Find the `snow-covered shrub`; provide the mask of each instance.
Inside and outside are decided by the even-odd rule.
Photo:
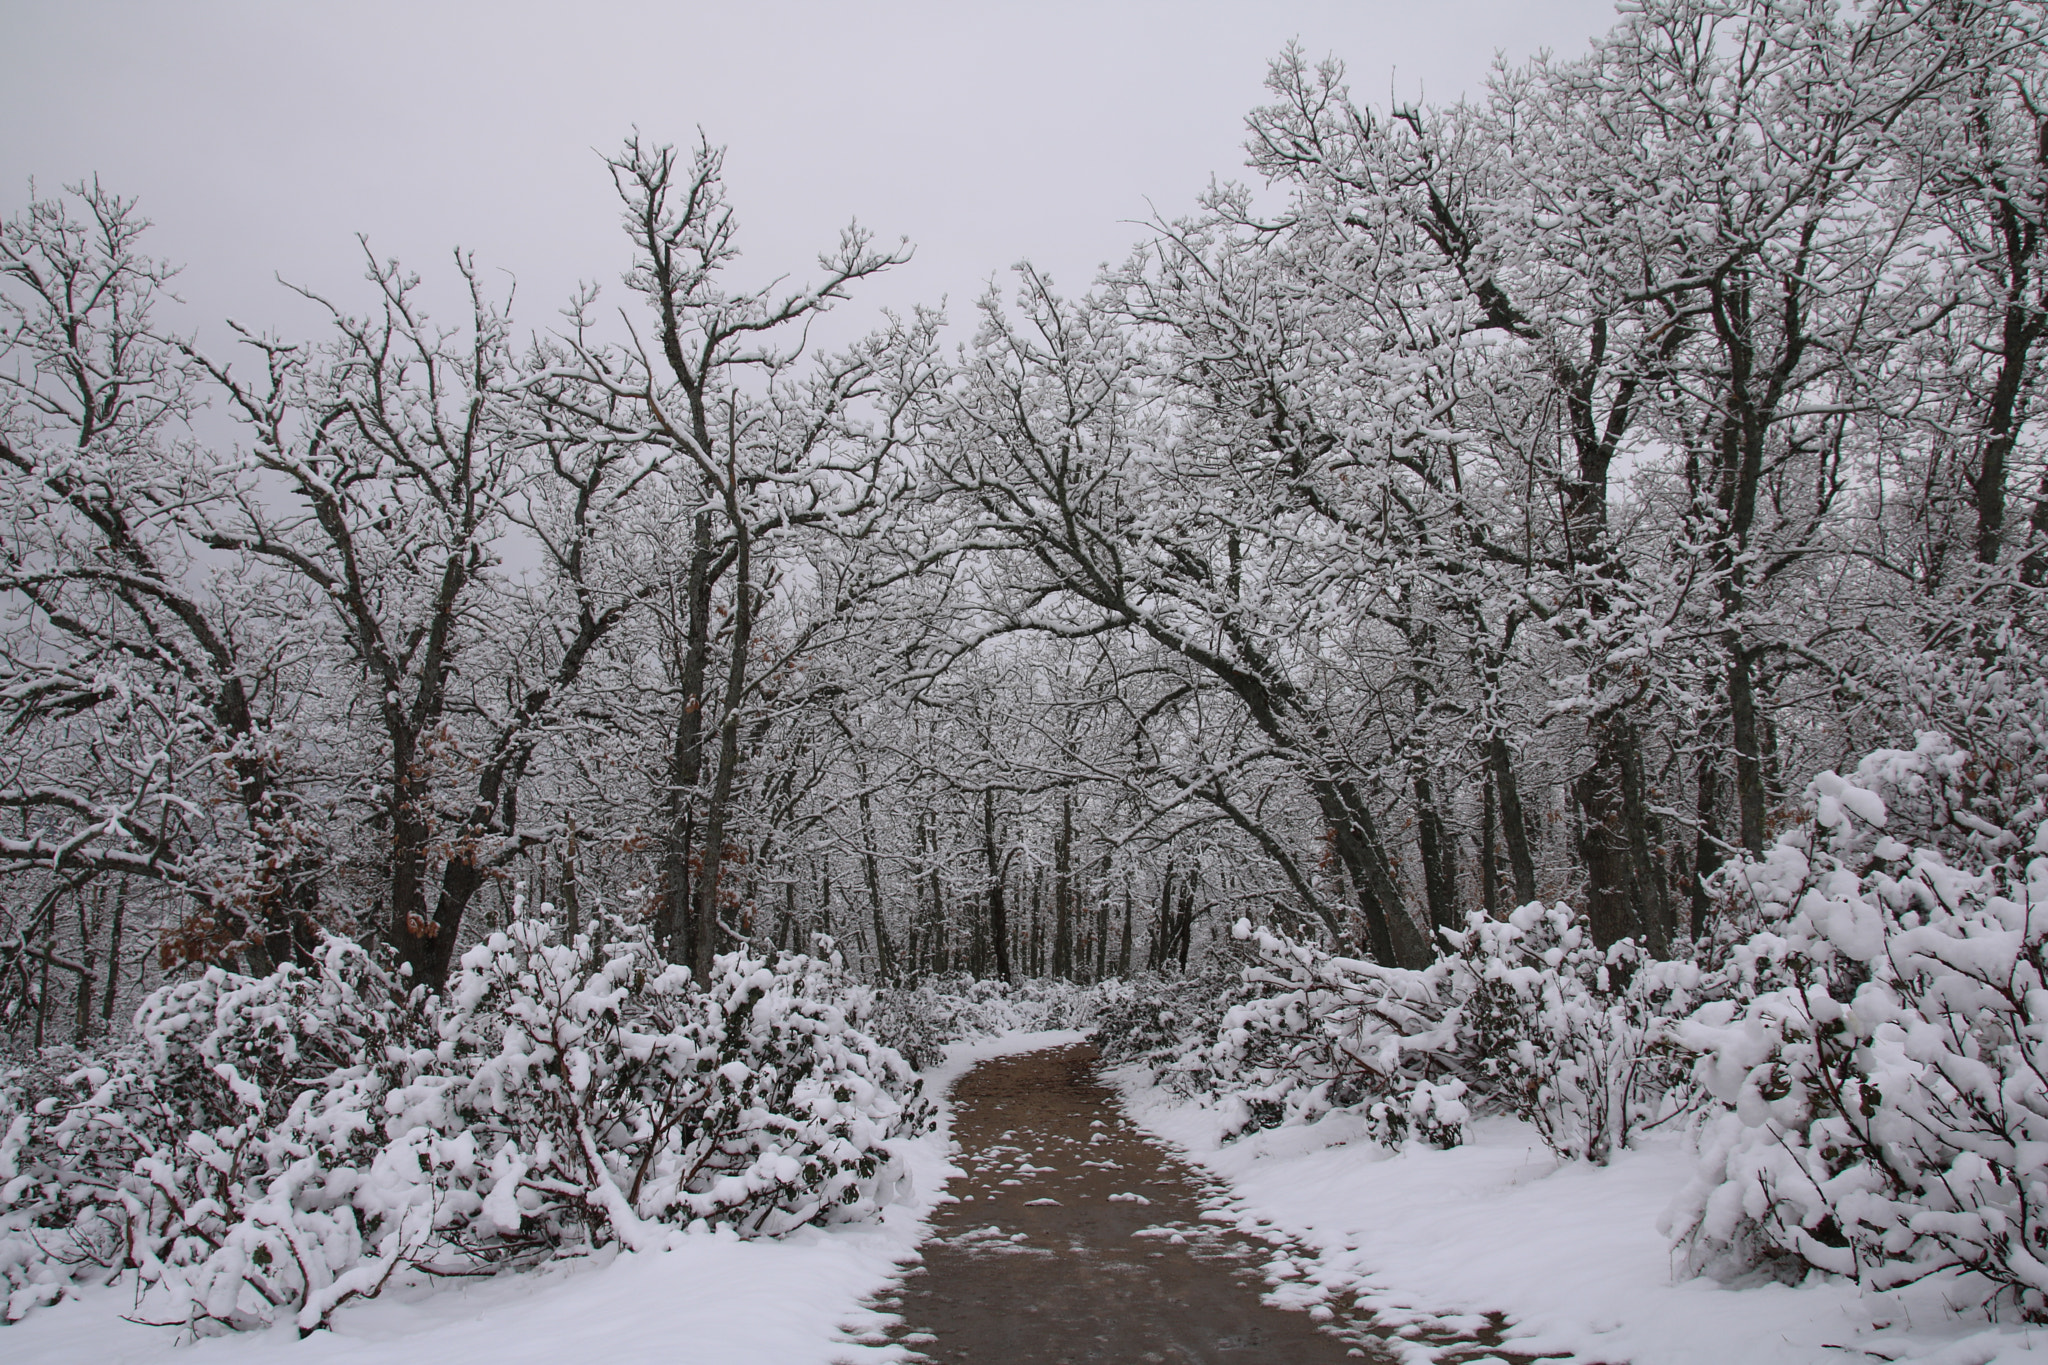
[[[1898,687],[1910,697],[1916,736],[1934,731],[1946,737],[1951,751],[1967,752],[1969,761],[1951,766],[1939,790],[1940,808],[1923,804],[1919,794],[1894,790],[1891,834],[1908,842],[1941,848],[1951,857],[1969,857],[1976,849],[1971,836],[1989,837],[1987,830],[2003,831],[2025,844],[2044,815],[2043,798],[2048,789],[2048,662],[2037,624],[2030,633],[2008,619],[1983,636],[1981,649],[1936,650],[1906,655],[1899,663]]]
[[[927,979],[913,986],[886,988],[876,991],[872,1021],[875,1034],[922,1071],[942,1059],[946,1045],[963,1039],[997,1033],[1009,1026],[1008,1000],[1004,983],[953,975]]]
[[[1377,1138],[1395,1144],[1413,1135],[1444,1147],[1460,1143],[1474,1105],[1508,1110],[1532,1122],[1555,1152],[1601,1163],[1638,1128],[1683,1104],[1683,1072],[1662,1040],[1666,1019],[1696,1002],[1701,973],[1687,962],[1650,963],[1626,940],[1602,953],[1567,907],[1531,903],[1499,922],[1474,914],[1463,932],[1449,935],[1454,951],[1424,970],[1399,969],[1337,955],[1240,921],[1235,934],[1254,948],[1258,962],[1242,974],[1253,994],[1227,1010],[1207,1051],[1181,1065],[1201,1074],[1201,1085],[1240,1109],[1240,1130],[1310,1121],[1336,1108],[1360,1112]]]
[[[1816,1268],[1884,1288],[1944,1271],[1967,1273],[2032,1319],[2048,1318],[2048,850],[2040,766],[1993,781],[1942,734],[1924,733],[1913,751],[1877,751],[1847,777],[1825,772],[1807,790],[1810,821],[1782,835],[1762,859],[1735,862],[1720,873],[1723,891],[1762,922],[1729,967],[1728,997],[1701,1007],[1676,1035],[1699,1055],[1698,1075],[1723,1108],[1705,1131],[1699,1176],[1670,1213],[1667,1226],[1700,1269]],[[1980,802],[1987,790],[2007,794],[1996,804]]]
[[[1599,950],[1582,922],[1563,906],[1531,903],[1497,922],[1475,914],[1457,940],[1458,953],[1442,962],[1457,1009],[1462,1068],[1485,1101],[1532,1122],[1554,1153],[1602,1164],[1644,1126],[1671,1117],[1689,1101],[1685,1060],[1665,1037],[1671,1021],[1693,1007],[1712,984],[1690,960],[1652,960],[1628,939]]]
[[[1440,970],[1410,971],[1336,955],[1240,920],[1233,933],[1256,952],[1256,962],[1241,972],[1249,994],[1226,1010],[1208,1047],[1180,1064],[1201,1088],[1237,1110],[1239,1131],[1311,1121],[1336,1108],[1365,1112],[1383,1141],[1400,1141],[1409,1131],[1408,1092],[1417,1085],[1435,1086],[1455,1079],[1457,1024],[1445,992],[1448,977]],[[1446,1093],[1440,1107],[1431,1089],[1428,1135],[1448,1146],[1460,1140],[1464,1116],[1456,1096]]]
[[[1179,977],[1149,976],[1107,984],[1096,1026],[1096,1040],[1104,1061],[1111,1065],[1142,1064],[1158,1082],[1189,1095],[1200,1090],[1207,1073],[1205,1054],[1226,1012],[1249,994],[1241,968],[1211,957],[1197,973]]]
[[[88,1278],[138,1272],[139,1316],[205,1328],[238,1328],[271,1321],[278,1311],[308,1307],[317,1322],[336,1302],[369,1288],[419,1248],[430,1235],[430,1178],[420,1167],[451,1155],[423,1148],[396,1156],[380,1126],[379,1100],[413,1063],[411,1044],[426,1038],[417,1009],[401,1000],[361,948],[335,940],[324,945],[317,973],[290,967],[256,980],[215,969],[152,994],[137,1015],[135,1045],[107,1062],[78,1064],[26,1093],[0,1152],[0,1262],[8,1279],[10,1320]]]
[[[1106,992],[1118,989],[1120,983],[1106,982],[1087,987],[1058,978],[1024,979],[1014,984],[950,974],[929,978],[913,986],[883,988],[874,993],[872,1033],[922,1070],[938,1062],[951,1042],[1015,1031],[1085,1029],[1094,1024]]]
[[[1029,1030],[1087,1030],[1095,1025],[1107,992],[1114,992],[1115,983],[1107,982],[1083,986],[1061,978],[1047,977],[1021,980],[1009,991],[1009,1003],[1017,1022],[1012,1027]]]
[[[137,1273],[138,1317],[203,1331],[243,1328],[294,1316],[302,1331],[318,1328],[337,1305],[413,1267],[470,1269],[608,1241],[645,1249],[666,1240],[661,1226],[706,1221],[756,1236],[868,1215],[890,1198],[899,1168],[895,1142],[928,1126],[931,1110],[906,1062],[860,1029],[864,994],[815,957],[724,955],[701,988],[634,938],[561,943],[542,920],[521,919],[466,953],[445,997],[402,996],[357,946],[330,942],[315,973],[289,968],[257,980],[217,970],[156,992],[139,1011],[137,1043],[110,1059],[0,1081],[0,1262],[12,1318],[88,1279]]]
[[[457,1061],[452,1085],[416,1083],[390,1101],[424,1127],[444,1128],[463,1121],[492,1134],[494,1183],[480,1211],[507,1234],[536,1219],[558,1236],[565,1216],[638,1249],[660,1240],[649,1224],[703,1220],[754,1235],[778,1235],[804,1224],[866,1217],[887,1200],[901,1169],[892,1140],[925,1130],[931,1111],[906,1061],[860,1028],[861,993],[849,989],[829,962],[788,953],[769,961],[739,952],[718,957],[706,987],[692,990],[686,969],[662,964],[639,941],[617,940],[596,951],[586,938],[557,943],[540,921],[521,920],[463,955],[441,1023],[442,1051]]]

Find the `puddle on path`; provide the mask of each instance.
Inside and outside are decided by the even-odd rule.
[[[1306,1282],[1288,1238],[1226,1209],[1228,1189],[1180,1161],[1130,1123],[1096,1072],[1096,1050],[1084,1044],[984,1062],[953,1087],[953,1135],[966,1176],[948,1186],[959,1201],[941,1206],[919,1265],[875,1305],[896,1320],[886,1337],[938,1365],[1311,1365],[1400,1359],[1381,1338],[1394,1333],[1362,1313],[1346,1312],[1356,1295],[1322,1293]],[[1444,1360],[1524,1362],[1529,1358],[1500,1350],[1497,1319],[1469,1334],[1399,1333]]]

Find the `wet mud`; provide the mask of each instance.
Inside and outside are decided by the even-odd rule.
[[[1127,1120],[1114,1092],[1098,1078],[1098,1053],[1086,1043],[983,1062],[953,1086],[953,1132],[964,1177],[952,1181],[921,1255],[894,1290],[874,1303],[891,1325],[860,1340],[897,1343],[932,1365],[1285,1365],[1432,1359],[1443,1365],[1535,1365],[1541,1359],[1506,1347],[1501,1315],[1394,1312],[1378,1318],[1361,1302],[1361,1281],[1311,1282],[1317,1259],[1264,1221],[1245,1216],[1223,1184],[1185,1162]]]
[[[1327,1306],[1291,1312],[1263,1301],[1289,1269],[1284,1238],[1240,1229],[1220,1187],[1175,1158],[1130,1123],[1096,1073],[1095,1049],[1086,1044],[986,1061],[953,1087],[953,1132],[965,1176],[947,1187],[958,1201],[941,1206],[923,1256],[894,1293],[876,1304],[900,1320],[889,1338],[942,1365],[1151,1365],[1309,1365],[1394,1360],[1364,1324],[1340,1318]]]

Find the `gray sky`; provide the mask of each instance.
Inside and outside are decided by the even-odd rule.
[[[1478,86],[1497,50],[1516,60],[1544,47],[1570,54],[1612,23],[1612,0],[1294,0],[984,3],[460,3],[0,0],[0,210],[18,209],[33,175],[44,193],[94,172],[155,219],[154,253],[186,264],[179,288],[196,315],[296,329],[302,322],[272,274],[360,299],[355,234],[433,276],[457,242],[518,277],[521,322],[544,327],[577,279],[597,279],[615,305],[624,254],[609,183],[597,158],[635,124],[656,140],[723,142],[748,274],[808,269],[849,216],[917,247],[917,260],[855,300],[900,307],[949,295],[956,322],[989,278],[1027,254],[1076,291],[1140,234],[1129,220],[1184,210],[1210,177],[1240,174],[1243,115],[1261,100],[1265,63],[1290,39],[1345,62],[1357,96],[1447,99]]]

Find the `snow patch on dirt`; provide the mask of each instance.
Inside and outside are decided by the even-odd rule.
[[[1603,1168],[1557,1161],[1530,1126],[1504,1117],[1477,1120],[1467,1145],[1444,1152],[1418,1143],[1393,1153],[1369,1140],[1356,1116],[1335,1112],[1319,1122],[1223,1141],[1226,1116],[1151,1085],[1140,1067],[1108,1072],[1134,1120],[1228,1183],[1236,1196],[1227,1209],[1248,1222],[1269,1224],[1306,1252],[1268,1276],[1292,1306],[1355,1300],[1409,1339],[1472,1330],[1490,1313],[1506,1313],[1503,1349],[1578,1362],[1629,1362],[1634,1365],[1797,1365],[1884,1360],[1914,1365],[2048,1365],[2048,1328],[1988,1327],[1969,1305],[1944,1301],[1956,1286],[1928,1285],[1891,1294],[1862,1294],[1847,1280],[1815,1278],[1797,1288],[1773,1282],[1732,1288],[1708,1279],[1679,1280],[1659,1219],[1693,1174],[1694,1156],[1681,1136],[1655,1135]],[[1426,1341],[1391,1343],[1415,1362],[1443,1359]]]

